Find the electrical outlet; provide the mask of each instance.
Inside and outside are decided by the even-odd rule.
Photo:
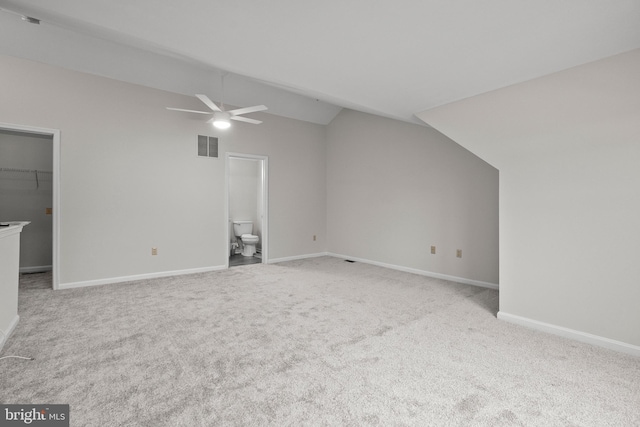
[[[151,255],[155,255],[154,256],[158,254],[158,252],[157,248],[151,248]]]
[[[457,249],[456,252],[456,257],[458,258],[462,258],[462,251],[461,249]]]
[[[436,246],[431,246],[431,254],[436,254]]]

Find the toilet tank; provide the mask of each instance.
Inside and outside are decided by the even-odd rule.
[[[233,221],[233,225],[234,231],[235,236],[238,237],[242,236],[244,234],[251,234],[252,232],[253,225],[252,221]]]

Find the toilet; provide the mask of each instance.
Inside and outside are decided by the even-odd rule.
[[[259,241],[259,237],[255,235],[251,234],[253,230],[253,225],[252,221],[233,221],[234,233],[237,239],[242,241],[242,255],[248,257],[253,256],[256,252],[256,245]]]

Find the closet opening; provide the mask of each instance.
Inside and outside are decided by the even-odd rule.
[[[21,275],[37,274],[47,276],[46,282],[50,281],[52,289],[58,289],[59,279],[59,166],[60,132],[56,130],[0,123],[0,222],[29,221],[28,225],[23,228],[20,239],[20,263],[19,270]]]

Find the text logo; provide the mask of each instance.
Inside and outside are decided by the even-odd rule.
[[[53,405],[30,405],[14,404],[8,405],[0,404],[0,427],[25,426],[50,427],[69,427],[69,405],[63,405],[57,404]]]

